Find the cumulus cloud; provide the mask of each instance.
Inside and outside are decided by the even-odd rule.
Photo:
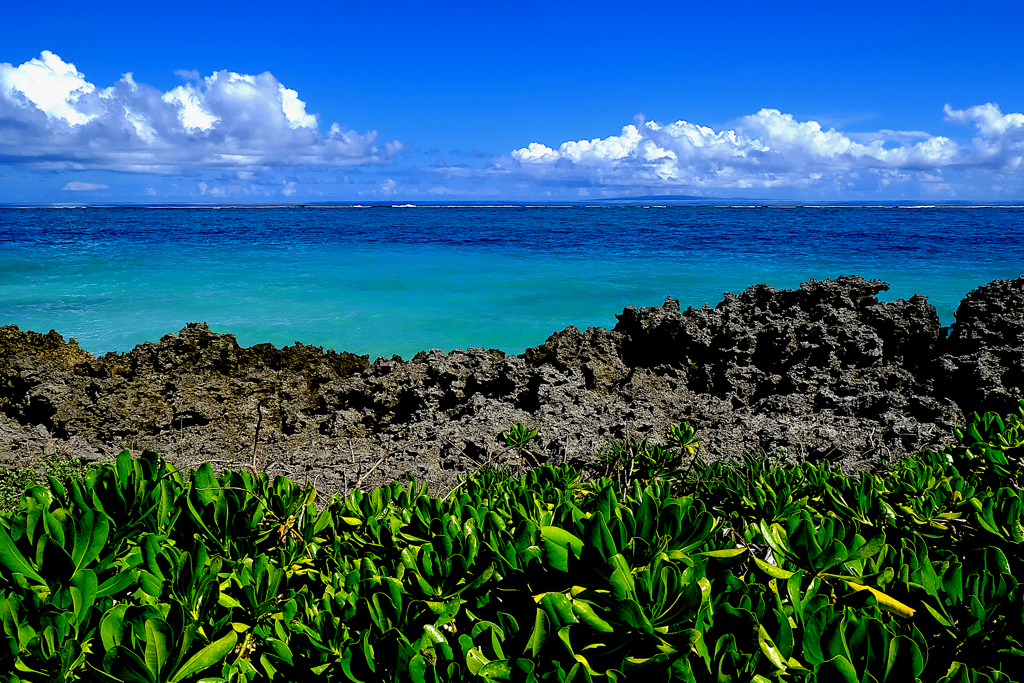
[[[323,132],[315,115],[306,111],[306,103],[268,72],[252,75],[221,71],[202,78],[194,71],[175,72],[188,81],[166,93],[137,82],[129,71],[113,86],[98,89],[75,66],[49,51],[19,66],[0,62],[0,162],[42,169],[98,169],[163,173],[202,169],[257,169],[275,166],[340,166],[389,163],[394,155],[408,149],[397,140],[378,147],[376,130],[360,134],[333,123]]]
[[[964,110],[954,110],[947,104],[945,108],[946,120],[953,123],[974,124],[981,134],[974,138],[964,161],[970,165],[986,167],[998,170],[1017,171],[1021,170],[1024,153],[1024,114],[1018,113],[1003,114],[997,105],[989,103]]]
[[[105,189],[109,189],[109,185],[103,184],[89,183],[77,181],[73,181],[67,183],[63,188],[64,191],[84,191]]]
[[[1024,114],[1003,114],[995,103],[962,110],[944,108],[947,122],[973,124],[978,134],[967,147],[949,138],[918,131],[883,130],[876,133],[847,134],[811,121],[798,121],[794,116],[769,108],[739,119],[734,129],[718,130],[681,120],[665,125],[639,118],[612,137],[563,142],[557,149],[535,142],[511,152],[515,170],[528,176],[567,183],[613,186],[682,187],[701,189],[804,189],[829,186],[839,189],[876,190],[899,182],[943,183],[944,172],[982,169],[1001,174],[1018,172],[1024,155]]]

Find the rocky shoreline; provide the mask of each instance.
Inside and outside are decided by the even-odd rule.
[[[698,426],[708,455],[737,459],[745,452],[790,460],[833,460],[854,468],[886,462],[922,448],[942,446],[965,413],[976,410],[1013,411],[1024,392],[1024,277],[992,282],[967,294],[950,329],[944,327],[925,296],[880,303],[875,295],[889,288],[884,282],[853,276],[804,284],[796,291],[756,285],[737,295],[727,294],[716,307],[684,310],[670,297],[661,308],[625,308],[613,329],[569,327],[517,357],[486,349],[420,352],[410,361],[359,356],[304,345],[240,347],[232,334],[215,334],[200,322],[124,353],[96,357],[56,333],[23,332],[15,325],[0,327],[0,465],[28,467],[55,450],[90,461],[124,450],[154,449],[182,468],[205,461],[252,466],[314,483],[325,493],[363,488],[412,475],[442,489],[485,462],[518,464],[499,434],[519,421],[539,430],[538,457],[586,466],[609,441],[630,436],[660,442],[669,425],[685,421]]]

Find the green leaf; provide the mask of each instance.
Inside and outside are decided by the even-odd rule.
[[[658,527],[659,509],[658,502],[653,495],[649,491],[645,491],[642,499],[640,508],[637,512],[637,530],[636,535],[644,539],[654,539],[657,535]]]
[[[177,683],[183,679],[216,664],[225,658],[230,651],[234,648],[237,642],[237,634],[232,630],[220,639],[210,644],[191,657],[185,664],[176,671],[168,683]]]
[[[948,628],[953,628],[953,625],[948,620],[948,619],[930,605],[924,599],[921,602],[929,613],[942,625]]]
[[[825,571],[848,560],[849,554],[844,544],[838,540],[834,540],[827,549],[823,550],[822,555],[816,559],[815,564],[819,564],[821,568],[820,571]]]
[[[117,457],[115,463],[116,472],[118,477],[118,488],[123,491],[128,489],[130,474],[134,472],[133,464],[131,458],[129,449],[124,449]],[[134,498],[131,502],[134,502]]]
[[[109,651],[113,649],[122,642],[124,636],[125,628],[123,621],[124,617],[129,606],[126,602],[113,607],[106,612],[101,621],[100,629],[101,641],[105,651]]]
[[[266,652],[260,655],[259,661],[261,665],[266,673],[269,680],[273,680],[276,676],[278,671],[276,667],[274,667]]]
[[[43,514],[42,518],[44,523],[44,527],[47,533],[56,543],[59,547],[64,548],[65,544],[65,533],[62,525],[47,508],[43,508]]]
[[[671,666],[672,680],[677,680],[683,683],[698,683],[694,675],[689,658],[678,658],[673,660]]]
[[[796,572],[791,572],[780,568],[774,565],[768,563],[755,556],[752,556],[757,567],[770,576],[774,578],[786,580],[793,576]]]
[[[428,667],[425,659],[421,654],[417,653],[409,661],[408,670],[409,676],[414,683],[427,683],[426,674]]]
[[[806,618],[805,608],[811,598],[816,594],[821,582],[820,578],[816,577],[812,579],[806,592],[801,592],[802,582],[805,574],[802,569],[788,579],[786,585],[788,594],[795,611],[795,615],[802,625]]]
[[[93,533],[94,512],[86,509],[74,525],[74,543],[71,555],[72,562],[76,570],[82,566],[86,554],[89,548]]]
[[[598,510],[585,524],[585,533],[586,547],[597,551],[601,558],[606,562],[613,556],[619,552],[607,526],[604,512]]]
[[[824,660],[824,653],[821,647],[828,621],[828,616],[831,612],[830,606],[824,605],[810,614],[805,613],[806,618],[803,624],[804,632],[802,643],[805,660],[812,666],[816,666],[822,664]]]
[[[544,644],[548,637],[549,629],[549,623],[544,609],[538,608],[536,611],[534,626],[527,642],[525,650],[529,653],[530,657],[535,659],[539,654],[542,649]]]
[[[501,681],[508,681],[512,672],[509,664],[506,659],[501,661],[492,661],[485,665],[475,673],[486,680]]]
[[[572,604],[568,598],[561,593],[555,592],[544,593],[539,603],[546,612],[552,624],[557,629],[569,624],[578,623],[578,620],[574,613]]]
[[[313,536],[319,534],[329,525],[333,527],[333,519],[330,508],[325,508],[319,515],[315,521],[313,527]]]
[[[990,567],[988,571],[992,573],[1011,574],[1012,572],[1009,562],[1004,552],[998,546],[991,546],[985,549],[985,563],[986,567]]]
[[[159,598],[163,591],[163,582],[149,572],[144,570],[139,573],[140,585],[145,593],[155,598]]]
[[[103,659],[103,667],[114,679],[128,683],[159,683],[152,675],[145,663],[137,654],[126,647],[118,645],[106,652]]]
[[[495,572],[495,567],[493,563],[489,565],[475,577],[459,588],[454,594],[460,594],[464,592],[471,591],[489,581]]]
[[[650,634],[654,633],[653,626],[647,618],[639,604],[633,600],[625,600],[616,604],[613,609],[616,615],[623,621],[631,627],[645,634]]]
[[[825,676],[818,680],[825,680],[846,683],[861,683],[857,674],[856,669],[852,663],[842,655],[837,656],[825,661],[822,666],[822,672]]]
[[[60,501],[64,501],[67,497],[67,494],[65,488],[58,479],[47,473],[46,477],[52,489]]]
[[[466,660],[467,667],[472,675],[476,676],[490,661],[484,656],[479,647],[473,647],[467,655]]]
[[[863,560],[874,556],[884,547],[886,540],[884,532],[876,535],[859,548],[851,552],[846,560],[848,562]]]
[[[81,625],[87,611],[93,605],[98,593],[97,578],[95,572],[90,569],[86,569],[79,572],[72,577],[71,591],[76,624]]]
[[[894,640],[899,640],[899,651],[898,662],[895,667],[899,676],[893,676],[891,680],[895,681],[902,680],[914,680],[920,677],[925,667],[925,656],[919,643],[914,639],[905,636],[901,636]],[[914,635],[921,635],[917,631]]]
[[[633,577],[632,572],[625,558],[621,554],[617,554],[611,558],[610,564],[615,568],[609,580],[611,591],[616,600],[636,599],[636,594],[635,581]]]
[[[145,663],[154,680],[162,680],[163,669],[168,658],[167,645],[172,636],[170,627],[164,619],[150,618],[145,621],[146,644],[145,649]]]
[[[758,643],[761,650],[777,669],[784,672],[788,668],[785,659],[763,626],[758,624]]]
[[[769,524],[763,519],[759,521],[758,525],[763,537],[777,559],[777,561],[781,561],[788,556],[793,555],[784,536],[785,533],[779,524]]]
[[[96,597],[99,598],[110,597],[125,590],[138,579],[139,570],[131,569],[123,569],[99,586]]]
[[[153,574],[154,577],[162,581],[167,578],[164,574],[157,559],[161,554],[161,542],[164,538],[151,534],[145,534],[140,545],[146,569]]]
[[[36,531],[42,517],[42,507],[37,504],[33,498],[25,520],[25,533],[30,545],[35,545]]]
[[[237,607],[241,608],[242,604],[236,599],[232,597],[227,593],[221,590],[218,597],[218,604],[221,606],[229,609]]]
[[[697,553],[695,555],[705,556],[713,558],[734,558],[748,551],[748,547],[737,548],[720,550],[708,551]]]
[[[558,527],[550,526],[544,526],[540,528],[544,561],[553,568],[564,572],[568,572],[568,556],[570,549],[575,557],[579,558],[583,545],[583,541],[574,535]]]
[[[881,679],[884,681],[889,678],[891,672],[898,659],[899,649],[900,637],[891,637],[886,647],[886,651],[882,653],[884,657],[884,675]]]
[[[203,520],[201,515],[193,503],[192,496],[186,496],[186,503],[190,519],[205,532],[203,539],[217,545],[218,549],[223,551],[225,548],[224,542],[220,541],[221,534],[216,533],[209,528]],[[195,491],[202,501],[204,494],[216,495],[211,491]],[[203,470],[202,466],[194,475],[196,478],[196,486],[198,486],[199,473]],[[204,467],[208,467],[210,463],[204,463]]]
[[[17,548],[4,527],[0,523],[0,562],[9,569],[46,586],[47,583]]]
[[[614,628],[606,621],[597,615],[589,603],[583,600],[576,599],[572,601],[572,609],[578,619],[598,632],[614,632]]]

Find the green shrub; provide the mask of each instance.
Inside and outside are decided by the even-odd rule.
[[[17,469],[5,468],[0,474],[0,511],[9,512],[16,509],[25,489],[46,481],[46,477],[53,477],[65,485],[70,481],[83,476],[88,469],[87,465],[77,458],[64,454],[59,450],[39,461],[38,469],[32,468]]]
[[[696,428],[684,423],[670,427],[666,437],[672,446],[664,447],[650,443],[648,439],[630,439],[612,442],[598,454],[599,469],[602,475],[610,478],[621,491],[629,488],[634,481],[642,483],[657,481],[667,485],[674,492],[678,492],[688,479],[694,465],[699,460],[698,453],[700,438],[696,436]]]
[[[40,482],[39,474],[34,469],[17,469],[5,467],[0,472],[0,511],[9,512],[17,508],[18,504],[25,489]]]
[[[248,471],[215,476],[208,464],[183,475],[150,451],[135,460],[127,453],[64,484],[56,476],[23,492],[16,512],[0,518],[0,679],[8,681],[357,681],[672,681],[1011,681],[1024,655],[1024,589],[1015,577],[1024,561],[1018,419],[973,415],[955,447],[910,458],[888,474],[849,477],[826,464],[785,467],[752,460],[741,467],[698,463],[691,477],[680,475],[683,453],[635,441],[621,446],[613,462],[633,462],[629,480],[588,479],[570,466],[543,465],[513,477],[508,469],[486,468],[441,499],[414,481],[338,498],[318,511],[315,489]],[[526,445],[532,431],[522,427],[512,444]],[[680,476],[690,495],[675,495]]]

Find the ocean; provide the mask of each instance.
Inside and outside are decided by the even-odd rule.
[[[54,329],[94,353],[125,351],[196,321],[207,322],[213,331],[234,333],[243,347],[267,341],[279,346],[296,342],[371,356],[412,355],[421,350],[484,347],[519,353],[569,325],[613,327],[624,306],[658,306],[670,295],[686,306],[717,305],[724,292],[738,293],[757,282],[790,289],[805,281],[854,274],[883,280],[891,286],[882,301],[926,294],[947,326],[961,298],[982,283],[1024,275],[1024,209],[1017,207],[588,206],[434,207],[348,207],[216,208],[212,207],[0,208],[0,323],[43,332]]]

